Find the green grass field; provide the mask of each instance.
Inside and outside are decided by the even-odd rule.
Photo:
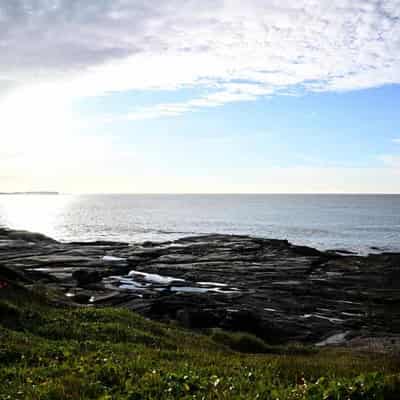
[[[400,399],[400,360],[393,356],[353,353],[348,350],[333,349],[317,350],[301,346],[281,347],[271,346],[249,335],[212,331],[201,334],[184,330],[172,324],[162,324],[149,321],[125,309],[65,308],[50,306],[42,296],[31,294],[15,287],[0,290],[0,399],[231,399]]]

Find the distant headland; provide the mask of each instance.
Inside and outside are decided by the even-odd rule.
[[[51,191],[29,191],[25,192],[0,192],[0,195],[59,195],[59,192]]]

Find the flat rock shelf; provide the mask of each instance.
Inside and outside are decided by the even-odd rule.
[[[17,283],[28,288],[41,287],[55,293],[55,302],[90,307],[116,306],[128,308],[147,317],[163,321],[176,321],[189,329],[203,329],[217,327],[228,330],[250,332],[272,343],[280,343],[293,341],[323,345],[338,344],[362,338],[384,338],[392,344],[400,335],[400,253],[386,253],[363,256],[332,251],[322,252],[312,248],[294,245],[284,240],[275,240],[244,236],[215,234],[190,237],[163,243],[148,242],[132,244],[108,241],[61,243],[40,234],[0,228],[0,289],[7,284]]]

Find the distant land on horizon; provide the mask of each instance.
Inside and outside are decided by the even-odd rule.
[[[24,192],[0,192],[0,195],[59,195],[59,192],[53,191],[28,191]]]

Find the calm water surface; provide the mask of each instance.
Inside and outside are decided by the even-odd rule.
[[[129,241],[158,240],[168,240],[193,234],[215,233],[247,234],[271,238],[284,238],[298,244],[307,244],[321,249],[342,248],[366,253],[372,251],[371,247],[377,247],[381,250],[400,250],[400,195],[82,195],[78,196],[72,195],[6,195],[0,197],[0,225],[40,232],[62,241],[103,239]]]

